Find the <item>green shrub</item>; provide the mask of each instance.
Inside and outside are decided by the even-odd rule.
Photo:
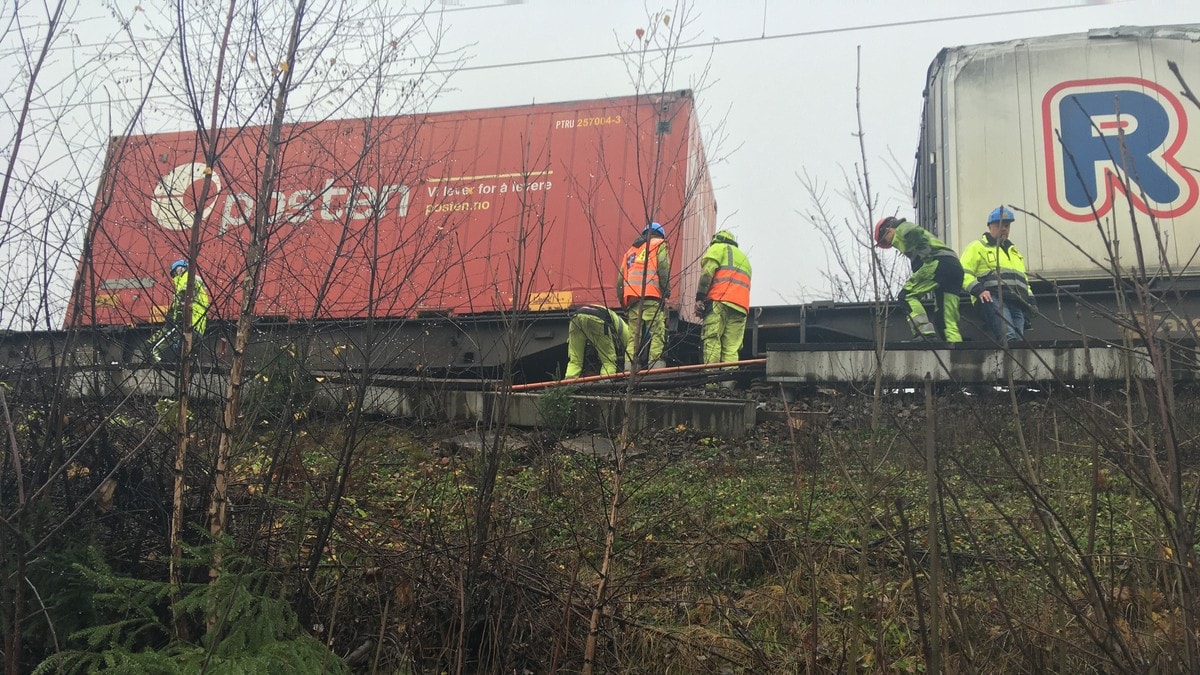
[[[118,576],[94,550],[87,564],[76,563],[74,570],[96,589],[90,601],[98,618],[97,624],[74,632],[67,640],[74,647],[45,659],[34,671],[35,675],[55,673],[87,673],[105,670],[136,673],[348,673],[342,661],[301,629],[294,611],[282,598],[250,590],[272,587],[268,573],[253,569],[248,560],[223,547],[224,569],[215,582],[186,585],[182,599],[170,605],[171,587],[167,582]],[[202,636],[196,642],[175,637],[167,618],[173,614],[176,620],[201,628]],[[193,565],[198,563],[197,551],[191,551]],[[211,553],[216,547],[207,547],[198,551]]]
[[[536,404],[543,431],[555,437],[561,436],[571,423],[574,411],[574,400],[575,388],[558,386],[545,389],[539,396]]]

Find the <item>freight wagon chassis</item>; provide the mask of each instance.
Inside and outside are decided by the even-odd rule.
[[[515,382],[542,381],[556,377],[565,366],[569,311],[459,316],[427,316],[411,319],[293,322],[263,319],[255,324],[246,350],[250,373],[275,371],[297,367],[310,371],[405,375],[498,378],[511,359]],[[14,373],[37,371],[46,374],[64,366],[69,370],[104,368],[134,369],[155,366],[148,353],[148,342],[158,325],[22,332],[0,331],[0,379],[11,380]],[[195,362],[203,371],[227,370],[232,356],[234,326],[228,322],[210,320],[208,331],[198,346]],[[699,327],[681,322],[673,312],[669,324],[668,349],[672,362],[694,362],[699,354]]]
[[[773,344],[767,347],[766,372],[768,381],[797,385],[861,384],[869,389],[878,366],[883,382],[904,387],[920,386],[927,374],[934,383],[956,387],[968,385],[1005,385],[1009,382],[1042,390],[1057,385],[1078,385],[1090,382],[1124,382],[1128,378],[1155,380],[1155,367],[1144,344],[1126,348],[1098,342],[1076,343],[1024,343],[1007,351],[995,348],[969,345],[902,343],[890,345],[878,356],[872,346],[864,344],[828,345]],[[1200,382],[1200,353],[1194,340],[1159,341],[1170,378],[1177,382]]]
[[[301,372],[308,380],[304,386],[319,410],[344,410],[355,398],[357,386],[366,384],[361,409],[372,414],[443,419],[491,420],[499,371],[510,356],[516,365],[516,380],[549,380],[564,362],[569,312],[517,316],[429,317],[405,321],[317,323],[259,322],[248,347],[249,381],[255,384],[259,373],[269,382]],[[64,331],[0,332],[0,381],[11,387],[13,398],[43,400],[59,394],[70,398],[120,400],[131,397],[171,398],[178,395],[176,364],[150,362],[146,346],[157,325]],[[684,422],[706,433],[741,436],[754,424],[755,405],[752,401],[634,397],[635,427],[672,428]],[[228,388],[233,325],[214,321],[199,348],[189,392],[196,401],[220,401]],[[602,394],[579,398],[582,427],[611,428],[623,409],[620,397]],[[538,393],[512,395],[508,421],[519,426],[536,426]],[[676,329],[686,338],[698,329]]]
[[[1082,281],[1056,285],[1034,283],[1038,311],[1026,336],[1028,340],[1047,343],[1095,341],[1119,344],[1127,337],[1138,339],[1135,326],[1149,327],[1149,332],[1174,339],[1186,340],[1200,338],[1200,278],[1177,279],[1168,289],[1162,284],[1150,284],[1152,300],[1147,311],[1131,312],[1128,308],[1143,307],[1134,290],[1126,287],[1121,294],[1113,291],[1111,281]],[[913,339],[905,318],[905,309],[898,304],[814,302],[802,305],[757,307],[752,309],[746,342],[754,356],[764,356],[770,343],[813,345],[875,343],[875,318],[878,311],[883,311],[885,342],[892,345]],[[995,347],[984,331],[975,306],[965,296],[961,303],[960,329],[965,343]]]
[[[547,312],[534,314],[457,317],[426,317],[404,320],[317,322],[258,321],[246,349],[249,366],[253,373],[298,364],[308,371],[368,371],[381,374],[439,373],[453,375],[461,373],[498,373],[510,359],[534,378],[542,374],[535,371],[551,367],[566,353],[568,312]],[[110,367],[137,368],[150,364],[146,343],[158,326],[83,328],[75,331],[0,332],[0,371],[6,379],[19,371]],[[227,368],[232,356],[234,325],[214,320],[197,348],[196,364],[205,371]]]

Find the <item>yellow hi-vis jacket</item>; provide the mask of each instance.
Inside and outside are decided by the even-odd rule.
[[[622,307],[628,307],[634,300],[645,299],[664,300],[670,296],[670,265],[669,252],[665,239],[653,234],[649,237],[639,237],[627,251],[619,266],[616,289]]]
[[[708,300],[724,302],[736,308],[743,314],[747,314],[750,306],[751,266],[747,256],[733,243],[712,243],[701,258],[702,269],[696,296],[698,300]]]
[[[194,274],[194,287],[191,317],[194,331],[199,335],[203,335],[206,327],[208,309],[210,305],[210,299],[206,288],[199,275]],[[183,305],[186,293],[188,274],[185,273],[172,278],[175,291],[173,299],[167,313],[168,320],[172,322],[182,331],[184,323]]]
[[[971,242],[964,251],[960,259],[964,272],[963,288],[976,300],[985,289],[996,295],[1003,284],[1005,294],[1023,302],[1028,302],[1030,294],[1024,259],[1011,241],[995,242],[987,232],[981,238]]]

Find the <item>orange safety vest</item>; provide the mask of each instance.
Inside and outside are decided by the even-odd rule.
[[[707,299],[715,301],[724,301],[738,306],[748,312],[750,305],[750,289],[751,281],[748,260],[735,246],[725,244],[726,254],[725,259],[715,273],[707,293]],[[739,255],[735,256],[735,249]]]
[[[658,248],[665,243],[665,239],[653,238],[645,243],[630,247],[625,256],[623,279],[623,303],[628,304],[631,300],[641,298],[654,298],[659,299],[663,298],[658,269]]]

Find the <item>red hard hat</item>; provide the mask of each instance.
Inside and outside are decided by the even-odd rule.
[[[877,248],[892,248],[891,244],[882,241],[882,237],[886,229],[894,227],[900,222],[894,216],[889,216],[881,219],[876,223],[874,231],[874,240]]]

